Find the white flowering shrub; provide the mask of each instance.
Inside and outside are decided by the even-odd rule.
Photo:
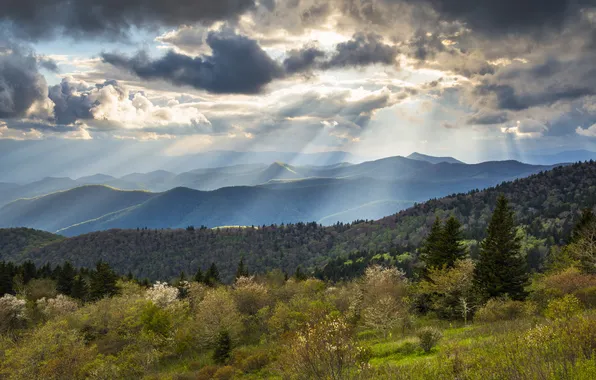
[[[254,315],[262,308],[266,306],[269,302],[269,296],[267,287],[262,284],[255,281],[253,276],[247,277],[242,276],[237,279],[234,285],[233,295],[238,309],[242,314]]]
[[[51,318],[73,312],[78,309],[78,303],[71,298],[62,294],[58,294],[55,298],[42,298],[36,301],[36,305],[39,311],[47,318]]]
[[[291,379],[350,379],[363,378],[363,372],[369,368],[368,361],[371,353],[354,340],[352,329],[348,323],[341,318],[329,316],[324,320],[316,324],[308,324],[304,329],[297,333],[289,343],[280,360],[285,375]]]
[[[0,333],[5,333],[20,327],[27,320],[26,309],[26,301],[9,294],[6,294],[0,298]]]
[[[169,305],[175,301],[178,297],[179,290],[175,287],[171,286],[164,282],[157,281],[151,288],[147,290],[146,294],[146,298],[151,301],[156,305],[160,307],[165,307]]]

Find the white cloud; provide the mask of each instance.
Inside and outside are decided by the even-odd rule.
[[[596,124],[593,124],[593,125],[585,129],[579,126],[575,130],[577,134],[582,136],[589,137],[596,137]]]

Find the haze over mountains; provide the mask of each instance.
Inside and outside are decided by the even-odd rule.
[[[117,178],[103,173],[76,179],[64,178],[48,178],[25,185],[7,184],[0,186],[1,204],[0,227],[30,227],[71,236],[92,231],[114,228],[179,228],[191,225],[213,227],[229,225],[256,225],[313,221],[328,225],[338,222],[350,222],[356,219],[377,219],[431,198],[495,185],[504,181],[523,177],[552,168],[548,166],[529,165],[515,161],[498,161],[475,164],[465,164],[451,157],[434,157],[415,153],[408,158],[399,156],[355,164],[345,162],[322,166],[298,165],[276,162],[268,165],[258,164],[246,164],[215,168],[200,168],[178,174],[163,170],[146,173],[133,173]]]
[[[240,256],[256,274],[274,268],[281,268],[292,274],[298,265],[303,268],[320,267],[331,258],[344,257],[355,252],[383,253],[391,251],[395,255],[405,252],[415,253],[414,247],[419,247],[436,215],[444,218],[450,215],[456,216],[463,224],[465,238],[478,242],[484,237],[498,194],[504,194],[510,200],[516,216],[516,221],[526,234],[523,245],[530,264],[542,263],[551,246],[564,243],[575,223],[581,209],[593,206],[596,195],[596,163],[582,163],[558,168],[485,190],[458,194],[431,200],[375,221],[321,227],[315,223],[299,223],[293,225],[235,229],[156,230],[132,229],[95,232],[66,239],[38,231],[22,229],[0,229],[0,260],[23,261],[29,259],[40,265],[47,263],[60,264],[67,260],[77,266],[92,267],[101,258],[123,273],[131,270],[135,276],[162,279],[177,276],[180,272],[191,273],[198,267],[204,268],[214,261],[221,270],[222,278],[231,281]],[[193,192],[187,189],[177,189],[163,199],[175,194],[182,203],[179,208],[185,207],[185,193],[193,200]],[[131,213],[139,217],[152,209],[144,206]],[[396,264],[407,271],[412,262],[407,260]],[[146,201],[146,205],[162,202],[158,195]],[[233,189],[229,188],[220,190],[220,196],[228,196]],[[180,210],[176,207],[171,214],[164,213],[164,218],[170,218]],[[241,203],[230,197],[232,203],[236,206]]]

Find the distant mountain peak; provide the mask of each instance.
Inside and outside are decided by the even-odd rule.
[[[445,162],[446,163],[459,164],[463,164],[465,163],[452,157],[440,157],[427,155],[416,152],[414,152],[408,156],[406,157],[409,159],[424,161],[434,164],[441,163]]]

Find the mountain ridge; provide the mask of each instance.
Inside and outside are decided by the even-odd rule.
[[[315,223],[300,223],[288,225],[272,225],[235,229],[231,228],[211,229],[115,229],[90,233],[69,238],[23,253],[0,249],[0,260],[14,260],[18,262],[30,259],[39,264],[49,262],[57,264],[69,259],[75,266],[92,267],[99,258],[106,261],[123,273],[130,269],[136,277],[162,279],[166,276],[177,276],[181,271],[192,273],[199,267],[205,268],[212,262],[216,263],[224,279],[230,280],[241,257],[252,272],[259,272],[279,267],[291,273],[299,266],[303,268],[322,267],[331,259],[362,251],[382,253],[392,252],[404,257],[397,264],[400,268],[411,271],[417,260],[416,250],[427,233],[436,216],[443,218],[454,215],[462,222],[466,243],[472,255],[476,254],[479,240],[483,238],[498,194],[506,194],[515,212],[516,221],[524,233],[523,250],[532,268],[543,263],[551,245],[564,244],[582,208],[596,205],[596,163],[580,163],[556,168],[521,179],[502,183],[484,190],[475,190],[426,201],[392,215],[373,221],[360,221],[323,227]]]

